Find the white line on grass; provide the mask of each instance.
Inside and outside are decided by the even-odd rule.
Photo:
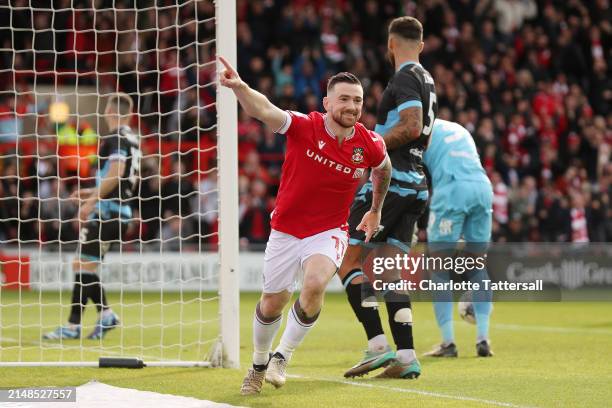
[[[505,330],[526,331],[553,332],[558,333],[581,334],[595,334],[612,335],[612,330],[592,328],[561,327],[546,326],[524,325],[513,324],[497,323],[493,323],[492,327]]]
[[[528,406],[520,405],[499,401],[456,395],[447,394],[413,389],[400,387],[394,387],[374,384],[370,383],[354,381],[344,380],[333,378],[313,377],[291,374],[286,375],[293,378],[330,382],[366,388],[374,388],[397,392],[415,394],[432,397],[464,401],[476,402],[496,406],[516,408],[531,408]]]
[[[504,323],[491,323],[491,327],[504,330],[519,331],[527,331],[548,332],[572,334],[591,334],[612,335],[612,330],[608,329],[604,329],[583,327],[559,327],[540,325],[527,325]],[[436,326],[437,326],[436,320],[421,320],[420,323],[425,323]]]
[[[15,343],[19,345],[24,345],[26,344],[35,346],[39,346],[45,349],[60,350],[65,349],[63,343],[45,342],[26,340],[20,340],[13,338],[4,337],[0,337],[0,343],[4,342],[11,343]],[[102,347],[94,346],[84,346],[87,347],[91,347],[85,351],[91,352],[95,352],[97,351],[113,355],[121,356],[125,354],[120,351],[107,350]],[[146,360],[159,361],[170,361],[172,360],[159,359],[159,357],[153,356],[141,355],[140,357]]]

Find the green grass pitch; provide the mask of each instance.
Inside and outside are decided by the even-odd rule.
[[[456,359],[421,359],[423,374],[418,380],[378,380],[363,378],[345,382],[342,373],[360,358],[366,339],[343,294],[328,294],[320,320],[295,354],[289,368],[290,378],[284,388],[277,390],[267,384],[260,396],[241,397],[238,390],[251,356],[251,321],[257,294],[241,294],[241,370],[198,368],[146,368],[142,370],[86,368],[0,368],[0,386],[80,385],[93,379],[112,385],[189,396],[237,405],[259,407],[384,407],[407,406],[423,407],[532,406],[553,407],[562,406],[599,407],[609,405],[612,397],[612,306],[608,303],[567,302],[563,303],[497,303],[493,311],[491,333],[495,356],[489,359],[475,358],[475,327],[458,320],[455,325],[460,357]],[[87,341],[67,341],[62,349],[51,344],[41,351],[40,344],[41,321],[47,330],[58,324],[59,312],[63,321],[67,320],[68,308],[59,306],[60,298],[53,294],[23,293],[20,300],[16,292],[1,293],[0,324],[0,361],[86,358],[93,360],[99,355],[112,355],[121,351],[122,343],[126,354],[170,358],[197,359],[206,355],[208,344],[198,348],[197,340],[214,339],[218,327],[216,301],[200,303],[191,295],[165,294],[163,298],[157,293],[145,294],[110,294],[110,299],[121,316],[124,327],[111,332],[103,342]],[[431,304],[417,302],[414,306],[416,347],[419,354],[427,350],[439,340]],[[91,305],[86,312],[86,334],[95,318]],[[61,303],[69,302],[69,293],[63,293]],[[15,342],[18,338],[27,347],[18,349]],[[142,317],[146,327],[139,327]],[[386,322],[384,306],[381,315]],[[28,306],[19,308],[17,302]]]

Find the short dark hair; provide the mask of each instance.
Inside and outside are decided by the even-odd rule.
[[[423,27],[419,20],[414,17],[406,16],[396,18],[390,23],[389,28],[389,35],[393,34],[398,35],[403,38],[409,40],[418,41],[422,41],[423,35]]]
[[[131,97],[127,94],[119,92],[120,93],[114,93],[108,96],[107,105],[112,105],[115,112],[122,116],[126,116],[131,114],[133,107],[133,102]]]
[[[360,81],[354,74],[347,72],[341,72],[336,74],[329,78],[327,85],[327,89],[328,93],[337,83],[348,83],[357,85],[362,86]]]

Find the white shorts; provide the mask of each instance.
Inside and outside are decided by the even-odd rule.
[[[272,230],[265,250],[263,274],[263,293],[278,293],[285,290],[293,292],[301,275],[302,266],[305,260],[316,253],[329,257],[339,269],[348,244],[348,233],[339,228],[335,228],[303,239],[278,231]]]

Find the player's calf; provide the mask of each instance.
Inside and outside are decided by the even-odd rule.
[[[389,291],[384,296],[388,313],[388,319],[394,341],[397,347],[397,356],[400,361],[404,363],[408,363],[413,360],[416,360],[416,355],[414,349],[414,345],[412,325],[413,321],[410,299],[407,294],[393,291]]]
[[[301,306],[301,300],[298,298],[288,313],[287,323],[279,344],[274,354],[280,353],[285,361],[285,365],[291,358],[293,353],[317,321],[319,315],[319,311],[313,316],[309,316]]]

